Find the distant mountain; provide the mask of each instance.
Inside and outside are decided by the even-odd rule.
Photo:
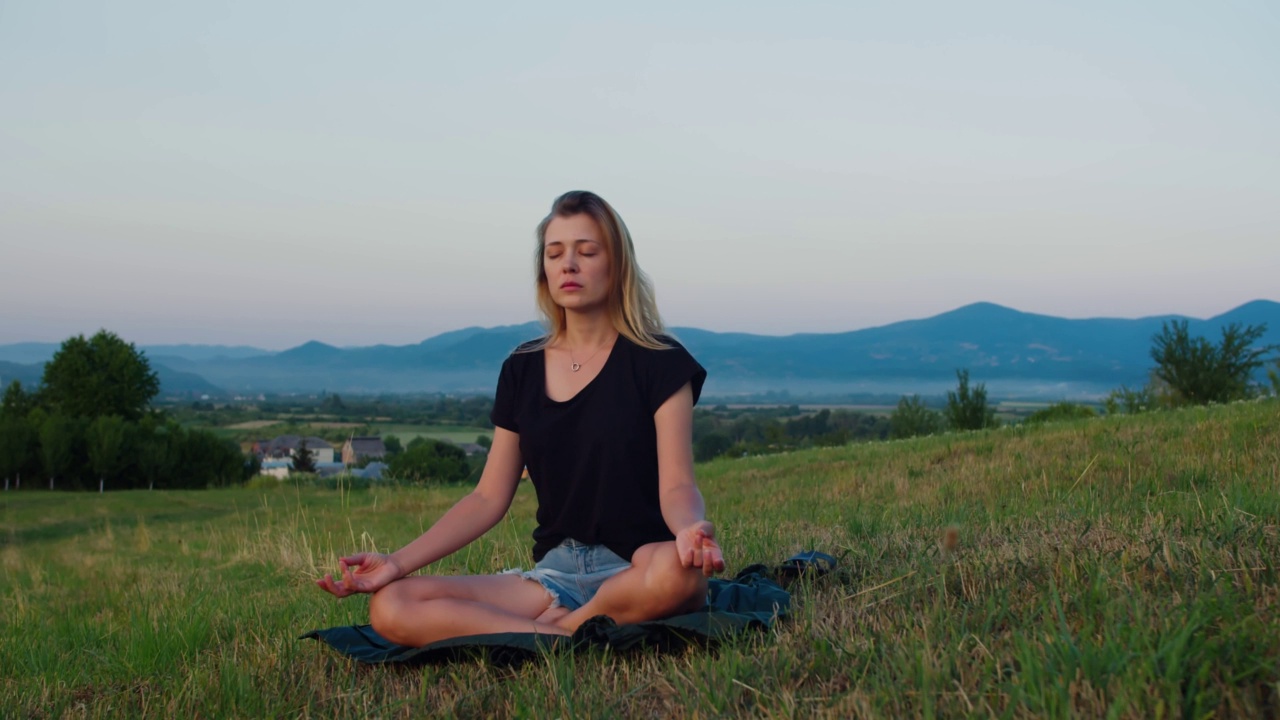
[[[1280,344],[1280,303],[1260,299],[1206,320],[1169,315],[1135,319],[1102,318],[1074,320],[1023,312],[990,303],[975,303],[936,316],[844,333],[771,336],[677,328],[672,331],[710,372],[705,394],[722,395],[785,390],[794,394],[819,393],[937,394],[954,386],[955,370],[967,367],[974,381],[985,383],[993,395],[1055,398],[1097,395],[1123,384],[1137,386],[1145,383],[1151,364],[1149,353],[1152,337],[1171,319],[1186,319],[1192,333],[1216,341],[1222,327],[1233,322],[1269,326],[1263,342]],[[250,348],[195,345],[151,346],[147,353],[154,367],[165,366],[164,391],[180,387],[186,392],[215,392],[201,387],[220,387],[232,393],[331,391],[349,393],[462,392],[492,393],[501,362],[516,345],[542,334],[537,323],[489,328],[472,327],[436,335],[415,345],[341,348],[314,341],[277,353]],[[0,361],[36,356],[42,343],[0,346]],[[45,361],[57,346],[46,345]]]
[[[28,391],[37,387],[41,380],[43,372],[43,365],[22,364],[0,360],[0,391],[7,387],[15,380],[19,381]]]
[[[175,370],[163,364],[151,360],[150,364],[160,382],[160,397],[165,398],[190,397],[204,395],[222,395],[226,392],[194,373]],[[18,380],[29,390],[33,390],[39,386],[43,377],[45,363],[23,364],[0,361],[0,387],[6,386],[14,380]]]

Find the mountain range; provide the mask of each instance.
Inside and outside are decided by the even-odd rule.
[[[1231,323],[1268,326],[1262,343],[1280,345],[1280,303],[1259,299],[1207,320],[1171,315],[1129,319],[1070,319],[1023,312],[991,303],[974,303],[936,316],[843,333],[772,336],[673,327],[672,332],[710,372],[704,394],[718,396],[784,391],[793,395],[939,393],[955,384],[955,370],[967,367],[974,382],[984,382],[994,397],[1080,398],[1100,395],[1117,386],[1145,384],[1152,363],[1149,353],[1153,336],[1170,320],[1187,320],[1192,335],[1203,335],[1217,342],[1221,328]],[[513,347],[542,333],[537,323],[488,328],[472,327],[440,334],[415,345],[341,348],[314,341],[278,352],[243,346],[185,345],[141,346],[160,378],[163,396],[334,392],[355,394],[436,392],[492,394],[500,364]],[[59,347],[53,343],[23,343],[0,346],[0,383],[18,379],[31,387],[38,383],[43,365]]]

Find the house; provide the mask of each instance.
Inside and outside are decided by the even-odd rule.
[[[382,439],[378,437],[352,437],[343,444],[341,455],[341,460],[346,466],[354,465],[365,459],[374,460],[381,460],[385,459],[387,451]]]
[[[260,440],[254,443],[253,453],[265,462],[269,460],[287,460],[293,458],[301,443],[305,440],[307,448],[311,453],[314,462],[318,464],[334,462],[334,450],[333,446],[321,438],[312,436],[304,437],[296,435],[283,435],[270,440]]]
[[[480,454],[487,454],[488,449],[476,443],[458,443],[459,447],[469,456]]]
[[[281,480],[287,478],[292,468],[291,461],[283,460],[271,460],[262,462],[260,474],[274,477]]]

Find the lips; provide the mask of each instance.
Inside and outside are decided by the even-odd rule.
[[[580,289],[583,287],[581,285],[575,282],[570,281],[561,284],[559,289],[565,290],[569,290]]]

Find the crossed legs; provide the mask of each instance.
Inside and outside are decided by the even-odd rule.
[[[551,609],[552,596],[537,582],[513,575],[435,577],[427,576],[406,577],[388,585],[370,597],[370,621],[376,631],[389,640],[406,646],[421,646],[452,637],[505,632],[532,632],[567,636],[590,617],[605,614],[620,623],[640,622],[696,610],[705,603],[706,579],[700,569],[681,567],[673,541],[644,545],[633,555],[632,566],[604,582],[595,597],[576,610]]]

